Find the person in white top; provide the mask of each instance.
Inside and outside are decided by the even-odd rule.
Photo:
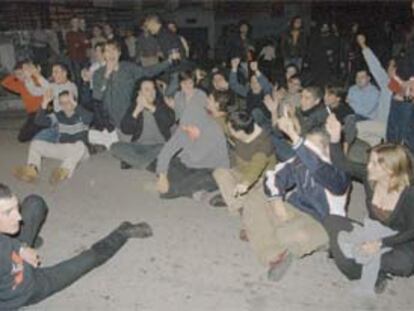
[[[29,92],[34,96],[43,96],[48,89],[52,89],[53,95],[53,111],[58,113],[61,109],[59,102],[59,94],[64,91],[69,91],[76,99],[78,96],[78,91],[77,87],[74,83],[69,80],[68,75],[68,70],[66,66],[62,63],[55,63],[52,67],[52,82],[48,82],[43,76],[40,76],[40,85],[38,86],[33,83],[29,82],[26,86]]]

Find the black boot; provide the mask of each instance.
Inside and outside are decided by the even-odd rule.
[[[374,290],[376,294],[382,294],[385,290],[387,286],[388,280],[392,279],[391,277],[384,272],[383,271],[379,271],[378,276],[376,281]]]
[[[210,206],[215,207],[225,207],[227,206],[224,200],[224,199],[221,194],[218,194],[216,195],[210,199],[209,204]]]
[[[152,229],[149,224],[143,222],[135,224],[125,221],[118,228],[118,230],[122,233],[128,238],[145,238],[150,237],[154,234],[153,233]]]
[[[133,167],[126,162],[122,161],[121,160],[120,166],[122,170],[124,170],[131,169]]]
[[[152,236],[152,229],[147,223],[143,223],[133,224],[129,222],[123,222],[114,230],[107,236],[94,244],[93,244],[91,248],[94,252],[99,263],[102,264],[110,258],[126,243],[129,238],[144,238]]]

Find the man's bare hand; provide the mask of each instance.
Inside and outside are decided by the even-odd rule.
[[[40,258],[36,250],[32,248],[25,246],[24,246],[20,248],[20,249],[19,255],[21,256],[23,260],[29,264],[34,267],[39,267],[41,263]]]

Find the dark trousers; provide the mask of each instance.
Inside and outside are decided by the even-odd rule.
[[[412,128],[411,124],[413,120],[414,116],[414,110],[412,102],[403,102],[392,99],[391,104],[387,127],[387,131],[386,136],[388,142],[400,144],[401,143],[406,143],[410,146],[412,138],[411,139]]]
[[[347,258],[342,252],[338,244],[338,235],[340,231],[345,231],[350,232],[353,228],[351,219],[335,215],[331,215],[326,217],[323,224],[329,236],[330,242],[330,250],[334,259],[335,263],[338,268],[348,279],[353,280],[361,278],[362,269],[362,265],[355,262],[355,260]],[[409,277],[414,271],[414,242],[408,242],[394,247],[388,252],[384,253],[381,257],[380,271],[392,275]]]
[[[21,142],[27,142],[31,141],[34,136],[44,128],[37,125],[36,125],[35,121],[36,113],[31,113],[30,115],[29,113],[25,122],[21,128],[18,135],[18,141]]]
[[[161,198],[168,199],[182,197],[189,197],[191,198],[193,194],[199,191],[203,191],[212,192],[219,189],[212,175],[212,169],[202,169],[190,168],[183,164],[177,156],[171,160],[167,176],[168,176],[170,187],[170,189],[168,193],[160,195]]]
[[[25,305],[35,304],[72,284],[88,272],[104,263],[116,253],[127,241],[127,236],[115,228],[108,236],[94,244],[91,248],[70,259],[51,267],[34,269],[35,286],[31,298],[27,301]],[[23,220],[22,228],[17,238],[33,246],[35,240],[46,217],[48,208],[44,200],[40,197],[35,195],[30,195],[21,203],[21,212]]]

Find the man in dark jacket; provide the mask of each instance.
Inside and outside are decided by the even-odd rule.
[[[132,100],[134,87],[137,81],[144,77],[152,77],[158,75],[169,67],[174,57],[162,63],[152,66],[143,68],[133,63],[120,61],[121,51],[119,45],[116,41],[108,41],[105,45],[104,55],[106,64],[95,72],[93,78],[93,98],[101,102],[110,119],[118,130],[120,127],[121,121],[127,110]]]
[[[301,97],[300,108],[296,112],[288,111],[290,109],[285,109],[284,113],[295,114],[296,118],[296,121],[300,135],[305,136],[310,132],[315,130],[324,128],[325,122],[329,114],[327,108],[322,101],[322,94],[319,88],[315,87],[307,87],[302,92]],[[272,142],[275,148],[276,155],[280,161],[285,161],[293,157],[295,153],[290,144],[286,139],[285,134],[280,131],[276,123],[275,127],[272,130]]]
[[[149,15],[145,20],[144,26],[149,32],[152,35],[156,38],[160,47],[164,59],[168,59],[173,53],[179,53],[181,59],[186,58],[186,52],[182,43],[178,35],[169,30],[167,27],[163,26],[159,16],[155,15]]]
[[[48,210],[46,203],[40,196],[32,195],[26,197],[20,205],[17,198],[11,191],[8,186],[0,183],[0,300],[0,310],[9,311],[37,303],[66,288],[90,271],[106,262],[126,243],[129,238],[144,238],[152,235],[152,228],[146,223],[132,224],[128,222],[124,222],[106,237],[94,244],[90,249],[86,250],[70,259],[51,267],[39,268],[41,261],[37,252],[33,247],[38,234],[46,218]]]
[[[139,169],[145,168],[155,159],[165,143],[171,136],[171,128],[175,122],[175,116],[174,111],[167,106],[161,96],[157,94],[154,81],[150,79],[144,79],[138,82],[138,89],[136,101],[131,104],[124,116],[121,122],[121,129],[124,134],[133,136],[131,143],[119,142],[112,145],[111,150],[114,156],[127,164]],[[127,167],[124,163],[121,167],[125,168]]]

